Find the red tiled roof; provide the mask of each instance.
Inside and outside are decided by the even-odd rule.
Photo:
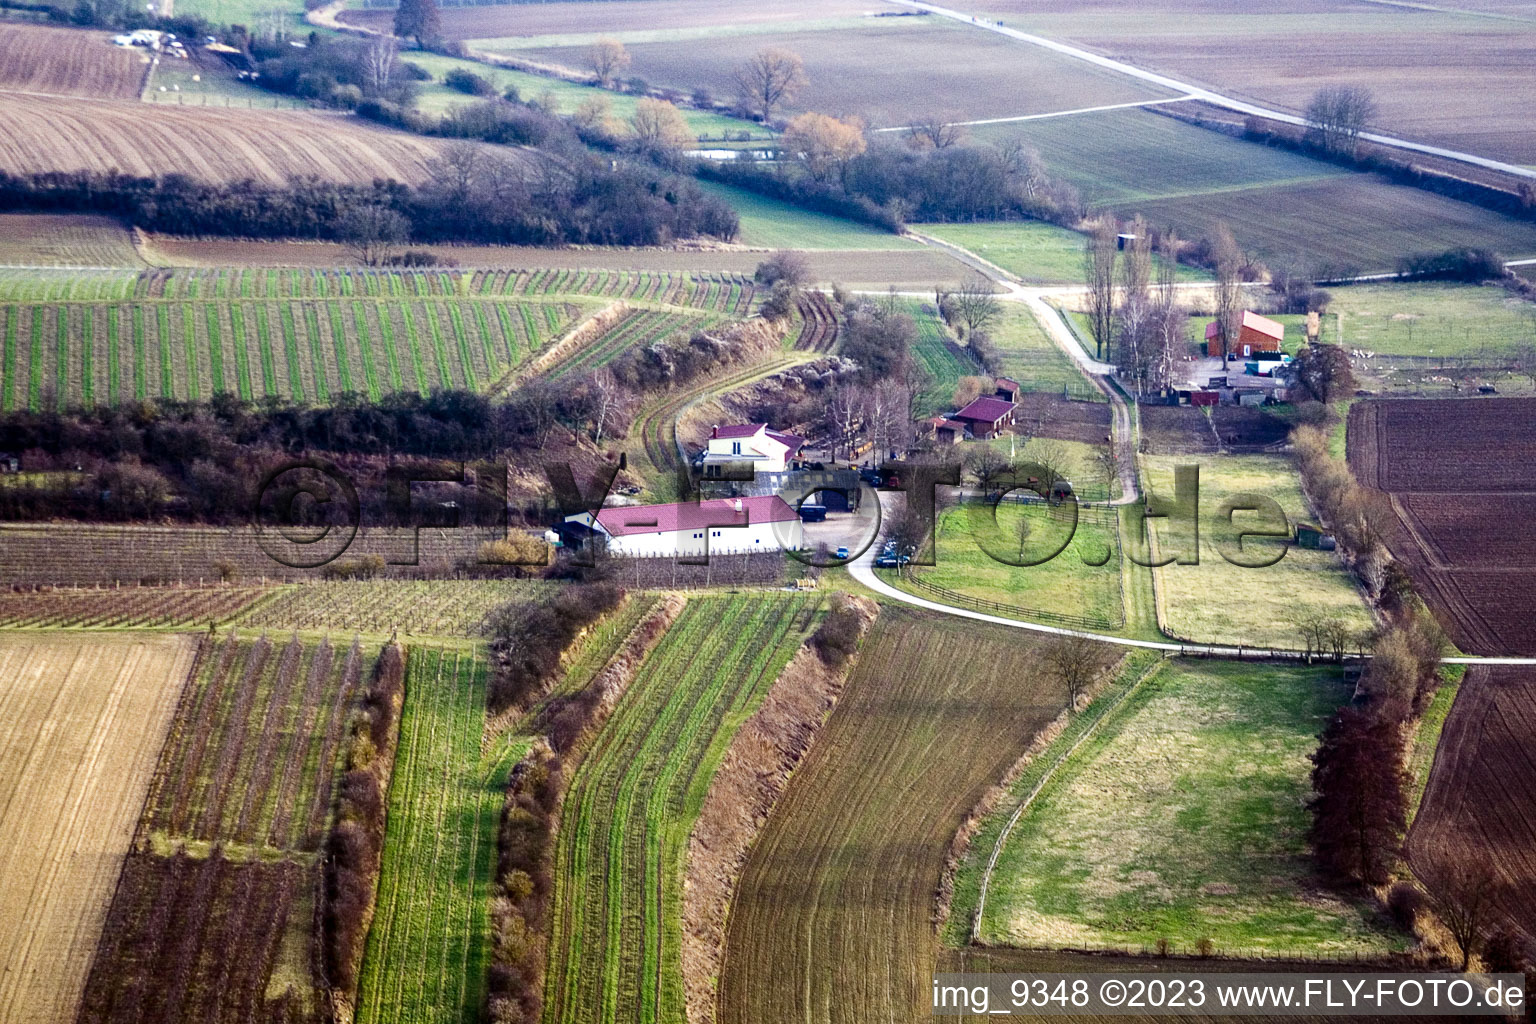
[[[1260,333],[1278,340],[1284,337],[1284,326],[1277,321],[1249,311],[1244,311],[1241,323],[1242,327],[1252,329]]]
[[[995,397],[979,397],[954,415],[953,419],[994,423],[1008,414],[1015,408],[1014,403]]]
[[[767,423],[757,424],[729,425],[715,427],[712,436],[716,439],[729,439],[753,436],[767,428]]]
[[[705,501],[643,506],[609,507],[598,511],[597,522],[612,536],[718,528],[798,520],[798,514],[778,494],[737,499],[710,499]],[[743,507],[741,514],[736,512],[734,506],[739,499]]]
[[[995,379],[995,386],[1011,385],[1017,390],[1020,386],[1019,382],[1011,377],[1000,376]]]
[[[1240,328],[1248,328],[1278,340],[1283,340],[1284,334],[1284,327],[1281,323],[1250,311],[1243,311]],[[1219,320],[1214,320],[1206,326],[1205,337],[1209,340],[1215,339],[1219,333]]]
[[[792,454],[797,451],[805,445],[805,438],[800,436],[776,431],[770,429],[766,432],[768,437],[786,446]]]

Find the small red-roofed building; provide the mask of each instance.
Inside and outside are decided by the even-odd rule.
[[[983,396],[974,400],[949,419],[965,425],[975,438],[985,440],[996,436],[1014,423],[1018,407],[1011,401],[992,396]]]
[[[655,505],[605,507],[593,515],[569,516],[568,520],[580,521],[605,537],[610,553],[632,556],[725,554],[799,549],[805,547],[800,515],[778,495],[739,497]]]

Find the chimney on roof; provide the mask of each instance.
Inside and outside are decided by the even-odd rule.
[[[739,515],[744,512],[744,503],[739,497],[733,501],[733,506],[735,513]]]
[[[713,425],[712,428],[711,439],[718,439],[718,425]]]

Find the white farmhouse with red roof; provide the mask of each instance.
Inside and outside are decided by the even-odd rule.
[[[569,517],[567,521],[578,521],[605,536],[610,553],[627,556],[730,554],[804,548],[804,538],[800,515],[778,495],[715,499],[659,505],[604,507],[594,516],[585,513]]]
[[[773,430],[766,423],[714,426],[703,457],[704,472],[706,476],[719,475],[718,468],[712,473],[710,468],[746,462],[751,465],[754,474],[785,473],[804,445],[805,439],[799,436]]]

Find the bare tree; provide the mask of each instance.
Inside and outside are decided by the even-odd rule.
[[[1105,216],[1096,223],[1085,247],[1084,268],[1087,290],[1089,325],[1096,347],[1096,357],[1102,360],[1107,346],[1112,342],[1114,326],[1115,298],[1115,275],[1117,255],[1117,231],[1113,217]]]
[[[1527,342],[1521,345],[1516,349],[1512,363],[1512,369],[1531,380],[1533,387],[1536,387],[1536,343]]]
[[[602,367],[592,373],[581,386],[586,391],[587,405],[593,428],[593,443],[600,445],[606,432],[611,430],[618,434],[625,418],[622,411],[626,391],[609,368]]]
[[[1010,466],[1008,458],[1001,452],[990,445],[975,445],[964,456],[964,466],[976,479],[980,487],[985,491],[989,491]]]
[[[1001,316],[1002,310],[992,282],[979,274],[972,274],[954,291],[945,293],[944,300],[955,319],[964,325],[967,335],[990,330]]]
[[[788,101],[808,82],[802,59],[792,51],[770,47],[759,51],[737,72],[737,83],[743,99],[764,122],[770,121],[777,106]]]
[[[1141,214],[1136,214],[1127,233],[1133,236],[1126,242],[1125,254],[1122,263],[1122,276],[1125,302],[1147,297],[1152,275],[1152,241],[1149,227]]]
[[[593,43],[588,52],[588,64],[592,68],[597,79],[597,84],[608,89],[631,66],[631,57],[621,41],[604,36]]]
[[[693,142],[694,138],[680,111],[672,104],[662,100],[646,97],[637,101],[634,113],[630,120],[634,146],[640,151],[657,157],[673,154]]]
[[[927,149],[942,150],[958,144],[966,139],[966,127],[959,123],[959,114],[952,111],[926,113],[907,127],[908,144],[917,149]]]
[[[1142,394],[1151,378],[1157,353],[1154,342],[1158,335],[1156,327],[1156,312],[1149,298],[1144,294],[1128,295],[1120,308],[1118,316],[1116,363],[1121,374],[1129,378],[1138,396]]]
[[[362,65],[364,80],[370,92],[376,95],[385,91],[388,87],[394,72],[399,48],[398,40],[394,36],[381,34],[371,37],[363,52]]]
[[[838,448],[852,448],[863,420],[864,402],[862,389],[851,383],[837,388],[828,399],[824,411],[824,419],[832,445],[832,456],[835,461]]]
[[[440,151],[440,156],[428,162],[427,169],[433,187],[443,193],[450,202],[460,204],[465,202],[478,181],[485,150],[481,145],[465,140],[459,140],[446,144]]]
[[[1464,972],[1469,969],[1471,959],[1478,952],[1481,934],[1497,902],[1496,878],[1489,864],[1482,859],[1454,863],[1446,870],[1432,894],[1435,910],[1456,943],[1462,957],[1459,969]]]
[[[1305,112],[1305,120],[1321,142],[1323,148],[1327,153],[1354,156],[1357,150],[1359,137],[1377,115],[1378,110],[1371,91],[1363,86],[1334,85],[1321,88],[1311,98]]]
[[[1069,710],[1074,711],[1098,671],[1096,646],[1093,641],[1082,637],[1066,635],[1054,639],[1046,646],[1043,657],[1050,670],[1063,684],[1067,693]]]
[[[1234,349],[1239,336],[1242,296],[1240,279],[1243,256],[1230,230],[1225,223],[1217,223],[1211,242],[1211,251],[1215,272],[1215,300],[1220,349],[1224,363]]]
[[[369,205],[352,208],[340,219],[339,234],[350,252],[365,266],[379,266],[387,263],[397,247],[409,237],[410,222],[399,212],[380,205]]]

